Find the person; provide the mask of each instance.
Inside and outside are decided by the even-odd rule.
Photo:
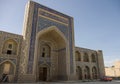
[[[4,73],[3,72],[1,82],[8,82],[8,74]]]

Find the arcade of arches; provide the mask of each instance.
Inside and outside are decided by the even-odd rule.
[[[87,79],[85,80],[90,79],[97,79],[98,77],[98,73],[96,67],[89,68],[88,66],[82,67],[81,69],[81,66],[77,66],[76,69],[76,73],[78,81],[79,80]],[[90,73],[92,70],[92,74]],[[91,70],[91,71],[90,72],[90,70]]]
[[[78,48],[77,46],[75,54],[76,64],[76,72],[77,78],[78,80],[82,80],[87,79],[85,80],[90,79],[98,79],[99,77],[99,71],[97,63],[98,62],[97,55],[96,51],[83,48]]]

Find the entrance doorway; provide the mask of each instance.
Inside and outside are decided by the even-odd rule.
[[[47,81],[47,67],[40,67],[39,70],[39,81]]]
[[[36,76],[37,76],[36,80],[38,81],[42,81],[57,80],[66,80],[68,79],[67,74],[67,67],[66,69],[67,65],[66,63],[67,57],[67,51],[68,53],[67,49],[68,45],[67,47],[67,40],[63,33],[56,27],[52,26],[54,27],[51,27],[47,28],[42,31],[39,31],[37,35],[36,46],[35,44],[36,48],[35,49],[36,53],[35,51],[37,58],[36,56],[37,61],[36,72],[37,70]]]

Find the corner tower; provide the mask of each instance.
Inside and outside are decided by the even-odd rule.
[[[23,39],[23,44],[22,42],[23,47],[21,53],[20,64],[18,81],[21,82],[29,82],[40,81],[59,80],[73,80],[76,74],[75,70],[74,51],[74,35],[73,18],[67,15],[61,13],[49,8],[32,1],[29,1],[27,5],[26,6],[24,22]]]

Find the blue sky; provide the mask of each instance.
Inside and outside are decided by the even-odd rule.
[[[114,61],[119,60],[120,60],[120,18],[120,0],[32,0],[51,8],[68,15],[73,17],[74,19],[74,23],[75,41],[75,45],[81,47],[97,50],[103,50],[105,64],[106,66],[110,66]],[[18,34],[22,34],[23,23],[25,6],[28,0],[0,0],[0,30],[14,33]]]

